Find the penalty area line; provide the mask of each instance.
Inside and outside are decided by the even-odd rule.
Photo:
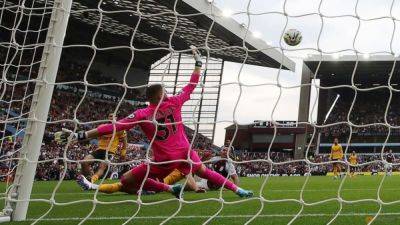
[[[173,219],[204,219],[209,218],[213,215],[206,216],[206,215],[189,215],[185,216],[174,216]],[[124,216],[119,217],[89,217],[88,220],[126,220],[132,217]],[[53,221],[76,220],[83,220],[85,217],[66,217],[62,218],[44,218],[40,220],[47,221]],[[271,218],[273,217],[278,218],[295,217],[297,214],[271,214],[269,215],[262,215],[256,216],[262,218]],[[321,217],[335,216],[335,213],[314,213],[312,214],[302,214],[298,217]],[[342,213],[338,215],[341,216],[352,217],[359,216],[375,216],[377,213]],[[171,216],[138,216],[133,219],[149,220],[160,219],[166,219]],[[255,215],[219,215],[214,218],[250,218]],[[400,216],[400,212],[398,213],[379,213],[379,216]],[[34,221],[39,218],[28,218],[27,221]]]

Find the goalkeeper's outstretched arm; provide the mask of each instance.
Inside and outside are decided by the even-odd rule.
[[[199,73],[201,72],[202,64],[201,56],[196,47],[194,46],[190,46],[192,50],[193,56],[195,60],[195,68],[193,72],[194,73]]]
[[[54,138],[57,142],[62,143],[66,143],[71,136],[71,141],[83,141],[98,138],[96,137],[102,136],[107,134],[111,134],[115,131],[116,132],[124,130],[129,130],[133,128],[142,118],[141,113],[136,110],[134,113],[127,117],[118,121],[114,124],[104,124],[97,127],[97,128],[86,131],[82,131],[74,132],[70,130],[66,129],[62,129],[62,131],[57,132],[54,134]]]
[[[189,83],[185,86],[182,89],[178,94],[169,98],[170,100],[175,102],[179,105],[182,105],[191,98],[190,97],[197,85],[199,81],[201,72],[202,64],[200,53],[197,51],[196,47],[192,46],[191,47],[192,51],[195,62],[195,67],[191,76]]]

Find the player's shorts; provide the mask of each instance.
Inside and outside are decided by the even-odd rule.
[[[353,172],[357,172],[357,167],[353,166],[350,166],[350,172],[355,173]]]
[[[198,155],[195,151],[191,150],[190,155],[191,160],[193,161],[192,168],[189,163],[185,162],[177,162],[166,164],[155,164],[157,165],[151,164],[143,163],[134,168],[130,171],[134,176],[137,180],[136,184],[141,184],[141,182],[146,176],[146,174],[149,169],[148,178],[156,179],[162,181],[172,172],[176,169],[180,171],[184,176],[191,172],[195,172],[200,168],[202,164],[200,159]],[[121,181],[125,186],[125,181],[121,179]],[[128,189],[133,188],[139,188],[137,187],[127,187]],[[148,190],[151,191],[153,190]]]
[[[104,160],[106,159],[106,155],[107,151],[103,149],[98,149],[90,153],[95,159]],[[111,160],[113,159],[114,155],[114,153],[110,152],[108,152],[108,159]]]
[[[200,180],[196,182],[196,185],[199,187],[197,188],[203,189],[208,191],[209,190],[208,183],[207,179],[200,179]]]
[[[337,159],[331,159],[331,160],[333,163],[333,165],[342,165],[339,163],[343,160],[339,158]]]

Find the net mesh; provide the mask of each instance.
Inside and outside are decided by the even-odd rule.
[[[313,184],[311,175],[306,177],[298,188],[298,193],[289,198],[274,199],[267,196],[273,173],[283,167],[297,166],[302,168],[307,175],[315,168],[330,167],[332,162],[320,162],[309,158],[320,133],[324,135],[339,129],[347,138],[347,144],[344,150],[345,155],[349,153],[354,130],[371,129],[381,130],[385,137],[381,142],[380,156],[371,161],[358,164],[357,168],[394,165],[385,161],[385,147],[399,127],[391,114],[396,104],[398,90],[393,83],[396,65],[396,47],[397,5],[395,0],[388,2],[388,13],[372,17],[360,15],[361,1],[354,1],[348,12],[329,14],[329,4],[323,0],[310,3],[315,11],[297,14],[290,11],[300,3],[287,0],[280,2],[278,9],[257,8],[258,2],[254,0],[246,1],[242,9],[233,13],[227,11],[219,12],[212,3],[208,12],[178,11],[178,6],[183,3],[177,0],[162,4],[154,0],[130,1],[126,0],[100,1],[73,1],[67,35],[68,41],[62,46],[63,52],[55,84],[41,79],[38,75],[51,14],[55,7],[62,9],[62,1],[55,5],[53,0],[14,0],[0,2],[0,64],[2,73],[0,94],[2,135],[1,142],[1,177],[5,182],[2,198],[6,207],[16,199],[9,192],[19,181],[12,182],[21,157],[22,143],[27,122],[36,118],[29,118],[32,101],[37,94],[34,90],[35,85],[55,85],[54,91],[47,121],[39,121],[46,123],[46,132],[54,132],[63,127],[75,130],[92,128],[101,123],[110,122],[106,117],[111,112],[117,117],[127,116],[135,109],[143,107],[143,98],[140,89],[147,86],[147,79],[133,75],[146,72],[144,65],[160,55],[171,54],[163,62],[167,66],[156,72],[160,79],[150,81],[162,82],[174,94],[189,77],[179,76],[171,85],[168,75],[176,55],[190,53],[189,45],[195,45],[203,52],[203,71],[212,70],[214,58],[236,57],[242,61],[235,74],[235,81],[224,83],[217,79],[210,82],[201,79],[196,96],[187,108],[188,112],[182,123],[192,128],[191,143],[192,147],[208,140],[199,134],[199,125],[213,126],[218,123],[231,122],[235,125],[234,141],[239,128],[238,108],[244,88],[274,87],[277,95],[272,104],[266,101],[272,109],[266,120],[271,121],[274,132],[266,154],[239,161],[228,156],[229,160],[239,167],[249,164],[261,169],[265,177],[255,191],[256,195],[249,199],[226,199],[226,194],[221,189],[216,196],[197,199],[188,199],[183,195],[181,199],[170,197],[153,201],[145,196],[139,195],[135,198],[120,197],[111,201],[103,198],[97,191],[78,198],[65,191],[65,180],[74,179],[84,156],[96,148],[96,143],[71,143],[61,145],[45,140],[37,163],[36,178],[44,180],[58,180],[42,193],[35,193],[28,199],[33,207],[39,207],[39,213],[35,212],[27,218],[32,222],[71,220],[82,224],[90,220],[117,220],[124,224],[132,223],[136,220],[153,218],[159,223],[164,224],[178,218],[197,220],[205,224],[223,218],[234,217],[222,213],[224,209],[233,206],[243,207],[249,202],[258,203],[251,215],[233,215],[245,224],[267,217],[286,217],[285,224],[292,224],[305,218],[328,216],[325,224],[334,224],[342,216],[371,216],[366,223],[371,224],[382,214],[383,207],[398,204],[400,200],[385,201],[382,192],[387,173],[380,178],[378,186],[371,189],[376,197],[349,201],[342,195],[347,178],[347,174],[340,182],[332,197],[316,201],[307,201],[307,190]],[[352,93],[352,100],[334,107],[326,122],[305,119],[299,126],[305,126],[312,131],[306,145],[305,156],[295,160],[288,158],[280,160],[275,157],[272,149],[278,134],[278,129],[284,125],[275,120],[285,91],[305,87],[312,88],[318,94],[325,91],[349,89]],[[329,86],[319,85],[316,80],[288,86],[281,78],[284,69],[282,64],[275,72],[275,80],[266,83],[248,84],[243,71],[246,64],[262,64],[253,53],[274,49],[282,53],[281,63],[286,55],[296,56],[311,53],[319,55],[312,78],[317,78],[325,53],[337,58],[344,53],[356,55],[349,83]],[[216,120],[216,108],[208,109],[214,113],[212,118],[200,122],[198,113],[202,100],[211,93],[203,90],[217,90],[219,100],[219,88],[235,84],[240,88],[235,102],[231,121]],[[387,83],[368,87],[357,85],[359,62],[370,55],[386,55],[391,66],[387,73]],[[293,21],[310,18],[319,21],[314,44],[288,47],[281,41],[284,31],[291,27]],[[247,40],[255,35],[251,30],[252,24],[259,22],[265,15],[276,16],[282,23],[269,49],[254,49],[248,46]],[[116,161],[107,155],[108,172],[119,172],[125,168],[144,162],[151,162],[150,150],[154,140],[148,140],[135,128],[128,142],[146,146],[146,152],[128,151],[128,160]],[[389,25],[387,47],[368,52],[360,50],[357,40],[365,33],[363,24],[381,21]],[[350,48],[324,50],[331,20],[349,18],[357,27],[352,35],[342,34],[349,39]],[[233,44],[222,41],[212,32],[219,27],[214,21],[225,16],[231,16],[245,18],[243,40],[240,44]],[[380,108],[379,119],[354,118],[354,111],[358,111],[357,98],[369,98],[365,93],[380,94],[379,90],[385,92],[384,107]],[[218,207],[209,215],[184,216],[185,207],[203,202],[218,202]],[[359,204],[374,203],[376,207],[374,213],[361,211],[351,214],[342,211],[346,204]],[[297,206],[295,212],[274,214],[265,213],[269,205],[291,203]],[[177,206],[168,209],[169,214],[165,216],[148,215],[140,213],[148,207],[162,207],[171,202],[177,202]],[[129,208],[129,214],[98,216],[96,210],[120,206]],[[329,214],[309,213],[306,207],[323,206],[333,202],[338,206]],[[67,218],[54,216],[63,206],[72,216]],[[211,23],[193,19],[203,15],[211,16]],[[311,103],[311,115],[317,110],[318,98]],[[156,32],[151,35],[140,31],[146,26]],[[346,156],[342,164],[349,170],[350,166]],[[119,76],[101,73],[102,69],[113,72]],[[84,30],[76,30],[78,22],[84,24]],[[187,44],[180,45],[178,39],[189,40]],[[120,62],[116,65],[112,65],[110,58]],[[88,210],[80,210],[80,205],[84,205]],[[39,182],[34,188],[44,184]],[[175,68],[176,76],[180,70]],[[130,18],[129,23],[122,23]]]

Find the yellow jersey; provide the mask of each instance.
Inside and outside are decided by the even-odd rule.
[[[342,159],[343,157],[343,150],[341,145],[339,144],[335,145],[334,143],[331,148],[331,159]]]
[[[98,149],[104,150],[108,150],[109,152],[115,154],[117,150],[120,143],[121,141],[122,143],[126,136],[126,131],[119,131],[118,133],[117,131],[113,139],[113,134],[104,135],[99,137],[98,138]],[[112,141],[112,142],[109,148],[110,141]]]
[[[351,154],[349,158],[349,161],[351,165],[356,165],[357,163],[357,155],[353,155]]]

